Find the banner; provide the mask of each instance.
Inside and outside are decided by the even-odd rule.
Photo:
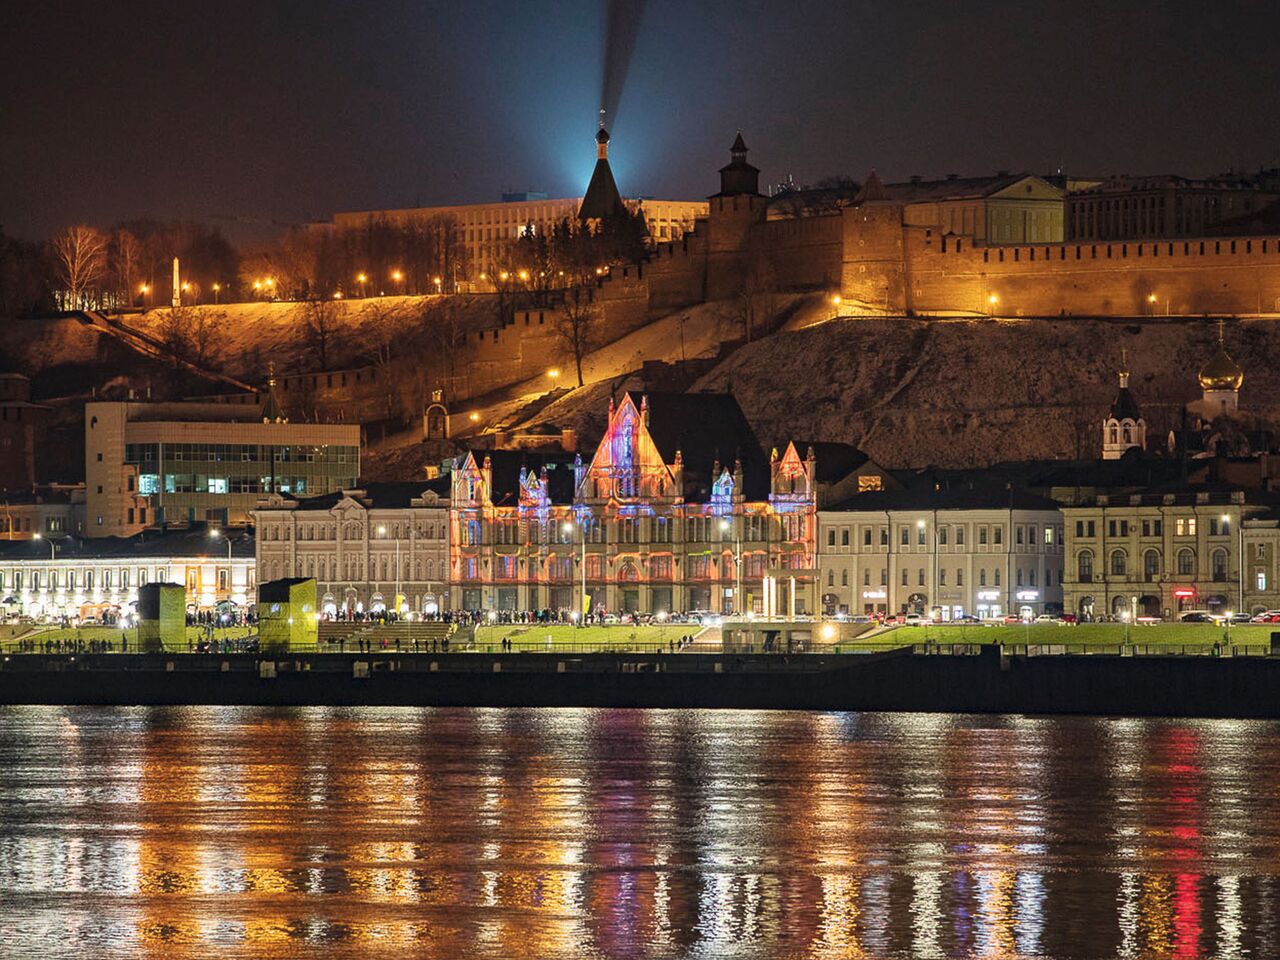
[[[584,617],[590,612],[591,600],[591,595],[588,593],[584,593],[582,597],[582,608]]]

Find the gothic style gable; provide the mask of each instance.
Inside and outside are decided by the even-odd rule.
[[[647,404],[642,400],[641,408],[637,409],[629,394],[624,396],[621,403],[611,407],[607,429],[577,488],[577,497],[616,500],[669,496],[675,489],[673,474],[663,459],[649,432]]]

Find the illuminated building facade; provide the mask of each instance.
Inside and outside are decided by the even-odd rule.
[[[185,585],[189,611],[241,609],[254,603],[256,583],[253,535],[240,531],[227,531],[198,524],[178,530],[145,533],[125,538],[0,541],[0,597],[8,611],[49,618],[123,615],[130,612],[137,600],[138,586],[154,582],[169,582]]]
[[[753,611],[758,614],[810,613],[803,597],[812,583],[816,523],[815,460],[792,445],[765,458],[736,401],[729,394],[626,394],[610,406],[605,434],[591,457],[541,457],[509,451],[473,451],[460,459],[452,474],[450,569],[457,605],[468,610],[544,610],[581,613],[584,582],[588,612],[645,613]]]
[[[915,613],[948,621],[968,615],[994,619],[1011,613],[1025,617],[1062,610],[1063,520],[1057,502],[1021,491],[1000,488],[939,490],[930,489],[864,493],[820,511],[818,545],[821,607],[826,614],[880,614]]]
[[[235,404],[197,403],[90,402],[85,407],[86,499],[84,533],[87,537],[128,536],[148,527],[164,523],[191,522],[244,525],[261,495],[273,492],[310,495],[329,493],[354,486],[359,475],[360,429],[358,424],[290,423],[281,413],[272,388],[262,409]]]
[[[278,493],[260,500],[255,513],[258,565],[262,581],[294,577],[316,578],[320,614],[337,618],[399,609],[401,614],[430,615],[448,609],[449,480],[372,484],[322,496],[300,498]]]

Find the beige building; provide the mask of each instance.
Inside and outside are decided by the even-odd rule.
[[[6,610],[41,618],[81,618],[92,616],[111,621],[132,613],[140,586],[154,582],[174,582],[186,587],[188,611],[239,612],[255,602],[255,566],[252,536],[240,531],[225,531],[199,524],[179,530],[150,532],[127,538],[0,541],[0,596]]]
[[[576,221],[583,197],[546,198],[533,194],[519,194],[501,202],[336,213],[330,227],[339,231],[360,229],[372,221],[384,219],[397,225],[443,217],[454,218],[460,230],[472,281],[493,271],[500,262],[502,244],[518,239],[532,226],[536,233],[548,234],[562,221]],[[675,241],[694,228],[696,219],[708,215],[707,201],[688,201],[645,199],[625,201],[630,209],[639,209],[644,213],[650,236],[656,242]]]
[[[196,521],[235,525],[245,524],[261,495],[274,492],[305,495],[322,494],[353,487],[359,475],[360,433],[359,424],[290,423],[280,415],[272,393],[262,408],[214,403],[91,402],[85,405],[86,482],[84,536],[128,536],[154,524]]]
[[[1066,534],[1066,573],[1063,587],[1066,610],[1085,618],[1140,616],[1173,619],[1190,610],[1251,612],[1252,607],[1280,606],[1280,595],[1274,590],[1274,549],[1265,523],[1260,518],[1271,515],[1270,496],[1251,491],[1207,488],[1160,493],[1101,494],[1063,508]],[[1242,517],[1249,531],[1255,554],[1249,561],[1262,560],[1260,581],[1251,565],[1242,576],[1241,555],[1246,548]],[[1267,547],[1262,558],[1256,556],[1258,542]]]
[[[964,616],[994,618],[1012,614],[1028,617],[1061,610],[1063,591],[1063,519],[1056,502],[1016,490],[998,489],[910,490],[864,493],[818,512],[819,595],[823,612],[834,615],[917,613],[948,621]]]
[[[961,178],[953,175],[941,180],[926,180],[917,176],[907,182],[886,184],[879,188],[883,194],[875,198],[902,204],[904,225],[929,229],[940,233],[972,238],[976,242],[990,245],[1050,243],[1062,242],[1064,238],[1064,191],[1039,176],[1002,173],[990,177]],[[873,172],[864,191],[863,199],[868,199],[878,189],[872,184]]]
[[[257,535],[257,562],[263,581],[292,577],[314,577],[318,583],[318,610],[327,617],[343,617],[397,610],[402,614],[429,615],[449,609],[449,479],[406,483],[375,483],[331,494],[304,498],[275,493],[260,500],[254,513]]]
[[[1083,190],[1070,192],[1066,195],[1067,239],[1074,241],[1094,241],[1185,238],[1212,235],[1218,225],[1245,220],[1280,198],[1270,183],[1252,177],[1226,176],[1199,179],[1165,175],[1145,177],[1120,177],[1109,179]],[[1255,232],[1247,229],[1233,230],[1233,234]]]

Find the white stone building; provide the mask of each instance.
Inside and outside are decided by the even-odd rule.
[[[400,609],[400,614],[431,614],[449,609],[449,478],[416,482],[367,484],[363,487],[311,498],[274,495],[260,500],[254,514],[257,533],[257,559],[260,578],[265,581],[286,577],[314,577],[318,582],[318,607],[322,614],[338,617]]]
[[[1062,610],[1063,518],[1056,502],[1013,489],[964,489],[949,490],[913,489],[865,493],[819,511],[817,545],[821,609],[827,614],[864,614],[914,612],[945,620],[971,615],[987,618],[1015,614],[1029,616]]]

